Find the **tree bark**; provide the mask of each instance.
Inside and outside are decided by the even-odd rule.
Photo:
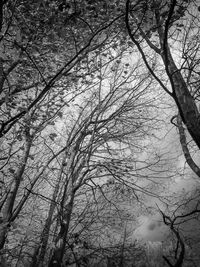
[[[179,132],[181,146],[187,163],[188,165],[195,174],[199,177],[200,177],[200,169],[196,164],[192,158],[189,151],[187,143],[185,134],[185,130],[182,124],[181,118],[179,114],[177,117],[177,124]]]
[[[3,11],[4,1],[2,0],[0,2],[0,34],[2,30],[3,20]]]

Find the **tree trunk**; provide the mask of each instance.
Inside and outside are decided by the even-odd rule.
[[[165,68],[167,76],[168,76],[171,84],[172,89],[172,93],[171,95],[175,101],[179,111],[181,118],[183,122],[186,126],[191,136],[200,150],[200,115],[194,99],[189,90],[185,81],[184,80],[182,75],[180,71],[177,67],[172,56],[168,42],[168,33],[170,26],[170,22],[176,5],[175,1],[172,1],[167,20],[165,25],[160,25],[161,20],[161,15],[159,9],[156,9],[155,14],[157,23],[159,39],[161,50],[157,51],[154,48],[154,51],[161,55]]]
[[[14,182],[12,186],[2,209],[3,218],[1,219],[0,226],[0,249],[3,249],[8,231],[10,226],[10,222],[12,221],[12,214],[15,201],[19,187],[25,168],[28,158],[31,146],[31,139],[28,139],[26,142],[26,146],[23,157],[21,160],[22,164],[18,169],[16,173],[15,175],[14,173]]]
[[[195,174],[199,177],[200,177],[200,169],[197,165],[192,158],[191,154],[190,156],[190,151],[189,151],[187,143],[185,134],[185,130],[182,124],[182,121],[179,114],[178,113],[177,120],[177,124],[179,132],[181,146],[187,163],[188,165]]]
[[[200,150],[200,115],[199,113],[194,99],[190,93],[186,84],[180,72],[175,64],[170,51],[167,49],[168,50],[167,57],[167,61],[163,55],[163,60],[168,70],[173,91],[173,97],[176,103],[180,113],[182,120],[186,126],[191,136],[198,147]]]
[[[65,246],[69,228],[70,221],[73,208],[73,207],[75,192],[72,190],[69,194],[67,202],[65,205],[63,217],[61,221],[60,230],[56,239],[54,252],[49,263],[48,267],[61,267],[64,254]]]
[[[65,152],[62,162],[62,166],[60,172],[58,176],[57,184],[54,191],[51,204],[50,205],[48,216],[45,223],[43,230],[41,234],[41,238],[40,243],[35,252],[33,258],[32,267],[36,266],[41,267],[43,266],[43,263],[46,252],[47,246],[48,244],[49,234],[51,226],[53,214],[56,206],[56,200],[59,190],[59,188],[63,172],[64,166],[65,161],[66,163],[66,154]]]
[[[168,42],[168,32],[170,25],[171,19],[176,5],[176,1],[171,1],[171,5],[166,22],[164,24],[159,8],[159,4],[155,9],[156,27],[159,38],[160,48],[154,45],[147,36],[143,33],[142,29],[139,28],[141,34],[144,38],[151,49],[155,52],[160,55],[163,61],[167,75],[171,84],[172,89],[172,93],[166,89],[165,89],[174,99],[179,111],[181,118],[183,122],[186,126],[192,138],[200,150],[200,114],[197,107],[194,99],[189,90],[185,81],[184,80],[180,71],[177,67],[172,56]],[[126,24],[130,38],[136,45],[142,57],[145,64],[150,71],[153,76],[161,85],[165,87],[160,79],[156,75],[153,70],[150,66],[147,58],[141,47],[139,42],[133,37],[128,18],[130,1],[127,0],[126,7]]]
[[[0,34],[2,30],[3,20],[3,11],[4,1],[2,0],[0,2]]]

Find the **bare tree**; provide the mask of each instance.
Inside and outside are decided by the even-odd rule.
[[[165,1],[160,2],[156,1],[149,3],[146,1],[142,1],[141,5],[132,3],[128,0],[126,3],[126,26],[131,39],[138,49],[147,68],[151,74],[159,84],[174,100],[178,108],[181,117],[196,145],[200,148],[200,143],[199,112],[197,106],[197,98],[193,97],[194,88],[191,92],[190,88],[192,84],[188,85],[182,73],[186,63],[190,76],[193,72],[195,76],[195,69],[197,66],[197,62],[192,63],[195,56],[195,53],[198,49],[195,44],[192,46],[189,39],[193,34],[191,25],[186,25],[185,14],[193,20],[193,24],[198,21],[198,9],[195,1],[190,3],[183,1],[179,1],[173,0],[169,2]],[[164,70],[170,84],[170,88],[160,79],[154,67],[154,63],[148,58],[149,49],[159,56],[163,63]],[[181,37],[182,41],[185,37],[183,56],[185,60],[179,69],[176,64],[172,54],[172,40],[175,39],[179,43]],[[181,32],[181,27],[185,27],[189,27],[189,31]],[[146,43],[149,48],[146,53],[142,43]],[[194,8],[194,14],[190,13],[190,8]],[[139,18],[139,14],[142,14],[142,11],[144,15]],[[138,40],[137,34],[141,35]],[[194,49],[192,53],[190,49]]]
[[[75,197],[78,190],[87,180],[90,183],[94,177],[101,177],[100,173],[103,172],[103,176],[107,174],[115,176],[109,166],[109,157],[120,143],[125,145],[129,138],[142,129],[148,120],[142,116],[138,116],[138,120],[134,122],[134,118],[132,115],[137,104],[141,109],[140,96],[142,97],[146,86],[146,80],[142,79],[140,83],[136,85],[134,90],[131,83],[133,76],[128,76],[121,79],[118,75],[121,70],[116,64],[114,80],[114,84],[110,84],[109,89],[104,90],[101,81],[96,92],[93,91],[91,96],[87,96],[86,100],[83,104],[77,103],[80,112],[72,130],[69,135],[67,142],[66,149],[67,158],[65,170],[66,176],[66,181],[64,185],[58,214],[59,218],[60,229],[56,238],[55,247],[49,266],[53,264],[61,264],[65,249]],[[102,162],[105,153],[108,154],[108,162]],[[140,135],[144,136],[143,131]],[[142,85],[145,81],[145,87]],[[143,88],[141,91],[139,88]]]

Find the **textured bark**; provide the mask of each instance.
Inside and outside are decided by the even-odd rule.
[[[179,132],[181,146],[187,163],[194,173],[199,177],[200,177],[200,169],[196,164],[192,158],[189,151],[187,144],[185,133],[184,127],[183,127],[180,115],[178,115],[177,120],[177,124]]]
[[[3,59],[4,58],[0,57],[0,95],[3,91],[3,86],[5,78],[4,74],[3,65]]]
[[[3,10],[4,2],[7,2],[2,0],[0,2],[0,33],[2,31],[3,17]]]

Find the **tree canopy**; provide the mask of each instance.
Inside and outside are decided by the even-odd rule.
[[[193,235],[191,226],[199,233],[199,184],[200,172],[199,161],[200,135],[199,90],[199,2],[194,0],[141,0],[110,0],[50,0],[38,1],[2,0],[0,4],[0,190],[0,258],[1,266],[37,266],[41,267],[82,266],[139,266],[198,266],[200,259],[198,253],[200,239]],[[146,235],[143,240],[137,239],[137,229],[141,229],[141,219],[155,216],[155,221],[144,224]],[[156,238],[148,239],[157,228],[166,229],[167,239]],[[183,183],[183,191],[179,190]],[[186,187],[185,180],[189,181]]]

